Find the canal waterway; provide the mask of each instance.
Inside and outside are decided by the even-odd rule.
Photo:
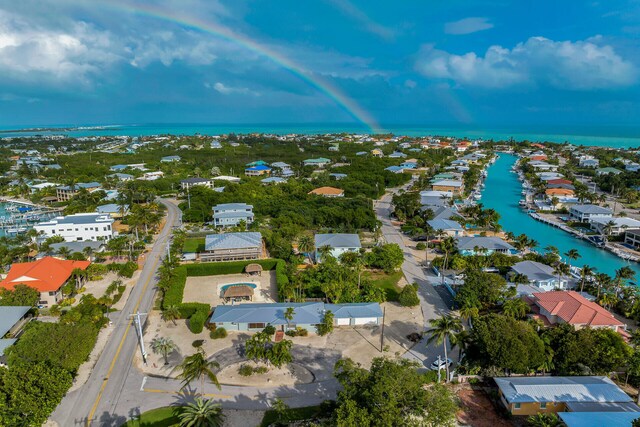
[[[605,250],[600,249],[557,228],[547,225],[532,218],[519,205],[519,201],[522,197],[522,185],[517,175],[510,170],[517,160],[516,156],[508,154],[500,153],[500,157],[488,170],[488,175],[482,195],[481,202],[485,208],[495,209],[501,215],[500,224],[504,231],[509,231],[517,235],[524,234],[538,242],[537,250],[541,251],[548,246],[556,246],[562,255],[574,247],[581,254],[581,258],[570,263],[577,266],[588,265],[595,268],[599,272],[615,275],[615,270],[625,266],[630,266],[636,273],[636,281],[640,279],[640,264],[633,262],[629,263]]]

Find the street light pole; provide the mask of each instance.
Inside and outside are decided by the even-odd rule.
[[[145,348],[143,337],[142,324],[140,317],[148,315],[146,313],[135,312],[137,313],[132,314],[128,317],[133,317],[136,328],[137,334],[138,334],[139,342],[141,353],[143,360],[143,362],[146,366],[147,362],[147,354]]]

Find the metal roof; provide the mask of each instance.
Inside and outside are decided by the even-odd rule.
[[[575,205],[570,208],[571,211],[575,211],[580,213],[589,214],[612,214],[611,209],[591,204],[584,205]]]
[[[631,401],[632,402],[607,402],[603,403],[599,402],[567,402],[567,408],[572,412],[640,412],[640,408],[636,403]]]
[[[628,402],[633,400],[608,378],[603,376],[591,376],[557,377],[546,376],[544,377],[517,377],[495,378],[496,383],[502,392],[508,403],[543,402]]]
[[[357,234],[336,233],[334,234],[315,234],[315,247],[320,248],[324,246],[329,246],[332,248],[360,248],[361,246],[360,240]]]
[[[198,183],[211,182],[211,179],[204,178],[198,177],[190,177],[192,178],[187,178],[180,181],[182,183],[194,184]]]
[[[246,171],[264,171],[271,170],[271,168],[265,165],[257,165],[247,168],[246,167]]]
[[[517,263],[512,266],[512,269],[517,273],[525,275],[530,281],[546,281],[552,279],[556,279],[553,268],[547,265],[538,262],[532,261],[523,261]]]
[[[251,212],[243,211],[230,211],[228,212],[213,213],[213,217],[215,219],[232,218],[253,218],[254,216],[255,215]]]
[[[558,415],[567,427],[599,427],[606,426],[631,427],[633,422],[636,418],[640,418],[640,412],[559,412]]]
[[[456,187],[461,187],[463,186],[463,182],[459,180],[452,180],[444,179],[446,180],[441,180],[436,182],[431,185],[435,186],[439,186]]]
[[[374,317],[379,318],[383,316],[381,308],[378,303],[354,303],[350,304],[325,304],[325,310],[330,311],[334,314],[334,318],[369,318]]]
[[[205,239],[205,250],[209,251],[223,249],[240,249],[260,247],[262,246],[262,237],[260,232],[235,232],[234,233],[230,233],[207,235]]]
[[[223,204],[220,204],[213,206],[212,210],[242,210],[253,209],[253,206],[245,203],[227,203]]]
[[[446,219],[434,219],[426,222],[435,230],[463,230],[462,226],[458,222]]]
[[[0,306],[0,337],[4,336],[31,308],[27,306]]]
[[[100,222],[105,222],[112,223],[113,219],[108,215],[103,214],[99,213],[80,213],[61,217],[57,217],[44,223],[71,224],[92,224]]]
[[[0,357],[5,355],[4,354],[5,350],[12,345],[18,340],[16,339],[0,339]]]
[[[468,250],[473,249],[476,247],[483,248],[491,250],[514,250],[515,248],[507,242],[501,239],[496,237],[491,237],[475,236],[473,237],[459,237],[457,241],[457,245],[459,249],[466,249]]]

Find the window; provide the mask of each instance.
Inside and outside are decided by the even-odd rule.
[[[262,329],[265,327],[265,323],[249,323],[248,326],[249,329]]]
[[[55,290],[54,292],[49,292],[48,294],[51,296],[57,295],[56,294]]]
[[[520,403],[515,403],[514,405],[514,409],[520,409],[521,405]]]
[[[546,409],[547,403],[548,402],[540,402],[540,409]]]

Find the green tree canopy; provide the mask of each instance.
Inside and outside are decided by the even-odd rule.
[[[0,289],[0,305],[5,306],[28,306],[33,307],[38,303],[40,295],[38,291],[34,288],[23,284],[19,284],[14,287],[14,290]]]
[[[456,296],[456,300],[461,307],[474,307],[483,310],[495,305],[503,296],[507,288],[506,280],[501,276],[497,274],[484,272],[479,270],[466,270],[464,283],[459,290]]]

